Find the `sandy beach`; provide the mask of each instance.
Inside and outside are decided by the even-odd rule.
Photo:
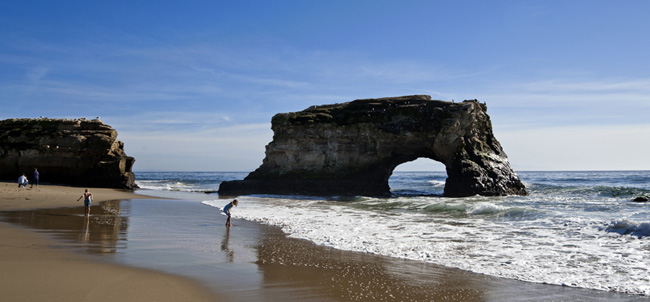
[[[3,301],[212,301],[219,300],[212,293],[193,281],[185,278],[148,270],[99,262],[85,255],[54,248],[55,243],[41,234],[4,222],[0,222],[0,237],[3,241],[0,245],[0,265],[2,269],[0,276],[0,289]],[[37,188],[18,189],[17,184],[9,182],[0,182],[0,210],[25,210],[42,208],[78,207],[83,210],[83,203],[77,200],[85,188],[51,185],[41,185]],[[142,198],[148,197],[114,189],[90,188],[95,197],[95,204],[108,200]]]
[[[18,189],[14,183],[0,183],[0,235],[3,239],[0,249],[0,259],[3,269],[0,275],[0,292],[7,301],[314,301],[645,301],[646,297],[575,288],[529,283],[483,275],[421,262],[357,252],[343,251],[314,244],[308,241],[289,237],[279,228],[239,219],[235,211],[232,229],[224,227],[225,218],[218,209],[193,200],[158,199],[121,190],[90,188],[95,197],[90,220],[83,216],[82,202],[77,200],[85,188],[49,185],[42,185],[37,189]]]

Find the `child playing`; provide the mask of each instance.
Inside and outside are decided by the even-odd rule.
[[[238,200],[236,199],[226,205],[223,209],[224,212],[228,217],[225,225],[228,226],[232,225],[231,224],[230,222],[231,220],[230,207],[231,209],[233,205],[236,206],[238,205]]]
[[[85,189],[85,190],[84,194],[80,196],[77,200],[78,201],[83,198],[84,198],[85,216],[89,216],[91,203],[93,200],[93,196],[89,189]]]

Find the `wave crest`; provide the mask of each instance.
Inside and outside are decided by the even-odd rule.
[[[622,235],[628,235],[635,236],[639,238],[650,236],[650,222],[643,222],[641,223],[628,220],[618,220],[610,223],[610,225],[604,231],[615,233]]]

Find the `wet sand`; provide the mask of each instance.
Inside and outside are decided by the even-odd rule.
[[[68,255],[93,254],[96,265],[103,265],[107,262],[155,270],[196,280],[198,288],[205,288],[224,301],[640,301],[648,298],[597,291],[528,283],[486,276],[424,263],[361,253],[341,251],[312,244],[304,240],[289,238],[278,228],[236,219],[234,213],[233,227],[227,228],[223,225],[225,219],[217,209],[196,202],[169,200],[136,199],[124,201],[114,200],[95,205],[88,220],[80,215],[82,208],[36,209],[28,211],[4,211],[0,216],[3,220],[45,233],[57,243],[41,247]],[[18,255],[6,255],[18,259]]]
[[[214,293],[201,286],[196,282],[187,278],[162,273],[151,270],[104,263],[86,255],[74,253],[69,249],[58,247],[58,243],[44,235],[32,230],[39,227],[20,228],[15,225],[0,221],[0,268],[0,300],[5,301],[211,301],[218,300]],[[83,188],[46,185],[41,185],[37,188],[18,189],[16,183],[0,182],[0,210],[23,210],[22,213],[30,213],[30,209],[65,207],[78,207],[65,209],[71,214],[79,216],[83,211],[82,203],[75,200],[83,193]],[[129,192],[110,189],[90,189],[95,195],[96,204],[103,200],[135,198],[145,198]],[[35,219],[44,223],[47,229],[47,220]]]

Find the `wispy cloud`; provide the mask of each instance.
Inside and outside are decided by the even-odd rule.
[[[39,82],[45,77],[48,72],[48,68],[44,67],[35,67],[28,71],[27,76],[27,77],[30,82],[30,86],[31,86],[30,90],[34,90],[38,85],[39,87]]]
[[[205,131],[210,131],[211,129],[220,128],[236,125],[258,124],[251,122],[259,119],[248,116],[241,118],[223,112],[213,111],[152,111],[136,114],[127,114],[115,116],[104,116],[103,120],[126,132],[145,133],[167,133],[165,134]],[[269,121],[268,128],[270,128],[270,116]]]
[[[515,81],[511,83],[497,83],[488,89],[483,89],[481,101],[486,101],[495,125],[500,127],[516,129],[523,127],[527,129],[561,126],[582,125],[596,126],[603,125],[631,125],[647,123],[647,115],[650,110],[650,78],[630,79],[608,79],[588,80],[568,78],[557,78],[548,80],[527,82]]]
[[[248,124],[244,125],[217,127],[210,129],[198,129],[194,131],[178,132],[156,131],[128,131],[119,134],[118,138],[124,142],[127,154],[137,159],[134,169],[139,170],[173,170],[234,171],[252,171],[260,165],[264,156],[264,146],[272,140],[272,133],[269,124]]]
[[[18,112],[22,115],[60,117],[100,117],[118,130],[129,154],[138,157],[137,168],[192,169],[203,166],[207,170],[248,170],[257,167],[264,155],[264,146],[271,140],[270,119],[275,113],[301,110],[312,105],[349,101],[356,98],[382,97],[410,94],[431,94],[434,98],[460,100],[474,98],[487,102],[498,139],[502,141],[513,162],[533,163],[540,168],[585,168],[577,160],[583,152],[603,157],[626,153],[626,158],[637,156],[633,142],[648,136],[647,114],[650,110],[650,78],[611,78],[587,77],[579,72],[522,78],[511,76],[497,65],[482,65],[470,70],[433,59],[398,57],[383,59],[369,53],[296,49],[286,45],[271,48],[259,47],[224,47],[216,43],[198,42],[181,45],[135,45],[90,41],[83,45],[67,46],[15,39],[11,51],[0,54],[0,65],[20,72],[3,76],[12,80],[0,82],[0,94],[30,105],[26,108],[5,110],[0,117],[11,117]],[[632,168],[631,160],[610,165],[622,168]],[[569,153],[549,146],[571,146]],[[635,145],[647,149],[647,143],[642,141]],[[603,137],[612,144],[600,144]],[[563,139],[563,133],[575,134]],[[223,166],[210,166],[214,162]]]

